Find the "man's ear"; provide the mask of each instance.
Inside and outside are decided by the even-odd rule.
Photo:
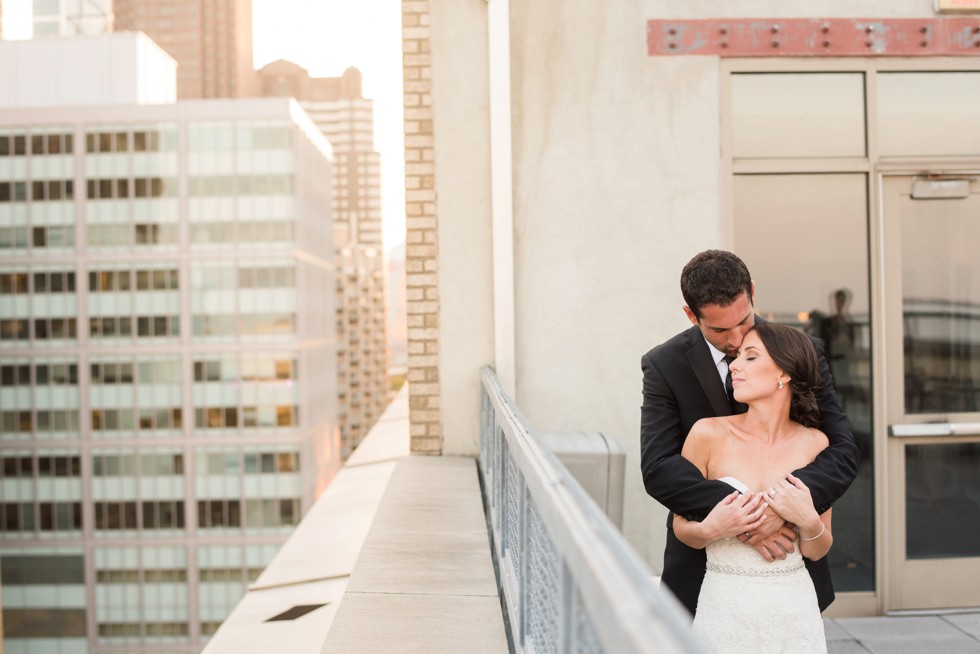
[[[751,287],[751,291],[750,304],[754,307],[755,296],[756,288],[754,281],[753,280]]]
[[[685,314],[691,322],[692,324],[697,325],[699,324],[699,320],[692,310],[688,306],[684,306],[683,309]]]

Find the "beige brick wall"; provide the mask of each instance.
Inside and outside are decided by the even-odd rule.
[[[440,455],[443,448],[440,405],[439,354],[439,316],[437,222],[435,198],[434,143],[431,98],[431,73],[429,11],[429,0],[402,0],[402,32],[403,54],[406,211],[406,293],[408,332],[408,369],[411,448],[412,453]]]

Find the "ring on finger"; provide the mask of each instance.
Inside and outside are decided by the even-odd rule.
[[[777,494],[777,492],[775,488],[770,488],[768,492],[770,498],[774,498]]]

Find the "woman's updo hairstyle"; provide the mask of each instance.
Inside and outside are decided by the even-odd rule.
[[[789,418],[808,427],[816,427],[819,422],[819,409],[816,396],[820,386],[820,367],[817,353],[808,336],[798,329],[771,322],[756,322],[750,331],[755,331],[775,364],[790,377],[790,386],[792,395]]]

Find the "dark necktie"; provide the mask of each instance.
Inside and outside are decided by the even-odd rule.
[[[728,367],[725,383],[726,392],[728,397],[730,407],[733,414],[739,414],[747,412],[747,405],[744,404],[735,400],[734,395],[732,377],[730,366],[735,357],[727,354],[724,358],[727,369]]]

